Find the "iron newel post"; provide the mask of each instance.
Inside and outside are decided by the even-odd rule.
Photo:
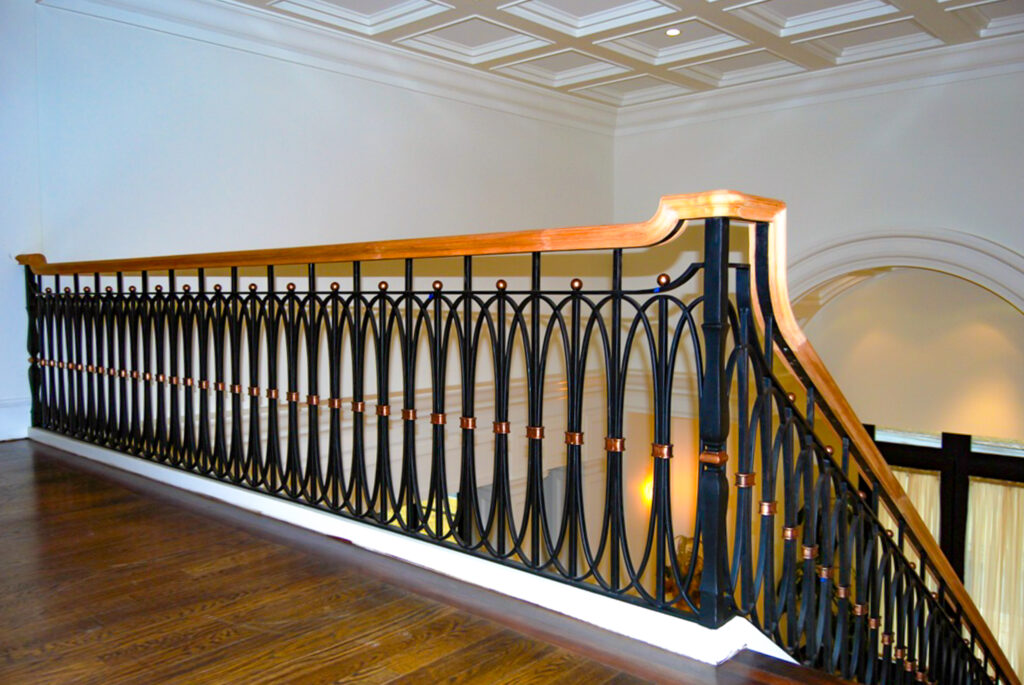
[[[701,536],[704,565],[700,586],[700,622],[711,627],[717,627],[731,617],[733,605],[729,589],[726,518],[728,491],[725,469],[727,460],[726,445],[729,429],[729,409],[725,368],[728,327],[728,281],[729,221],[725,218],[705,219],[705,248],[702,334],[704,341],[704,369],[699,411],[700,456],[698,494],[698,519],[701,523]]]

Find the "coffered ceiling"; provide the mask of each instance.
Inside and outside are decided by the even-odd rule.
[[[1024,32],[1024,0],[653,0],[233,0],[260,11],[487,72],[617,108],[687,97],[736,85],[752,83]]]

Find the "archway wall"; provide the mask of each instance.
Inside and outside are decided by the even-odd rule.
[[[932,263],[928,268],[896,268],[873,275],[828,300],[802,327],[862,421],[882,426],[922,433],[957,432],[1024,443],[1024,313],[987,289],[962,278],[937,271]]]

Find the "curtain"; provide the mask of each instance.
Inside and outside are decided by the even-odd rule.
[[[905,491],[929,530],[937,541],[939,537],[940,519],[940,476],[938,472],[895,468],[891,468],[895,477]],[[894,519],[890,517],[884,505],[879,510],[879,519],[884,527],[896,532],[898,527]],[[906,558],[920,566],[920,559],[911,545],[907,544],[905,548]],[[932,574],[928,574],[925,580],[927,586],[933,590],[937,588],[937,584]]]
[[[1021,527],[1024,523],[1024,487],[1011,483],[972,478],[970,484],[967,523],[965,573],[965,585],[1016,672],[1020,674],[1024,666],[1024,537],[1021,533]]]

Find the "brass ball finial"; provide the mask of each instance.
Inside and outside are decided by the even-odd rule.
[[[330,290],[336,292],[340,290],[340,283],[336,281],[335,281],[330,284]]]
[[[45,289],[45,293],[50,294],[52,293],[52,288],[50,287],[46,287]],[[108,290],[110,289],[108,286]]]
[[[257,285],[254,283],[250,283],[248,287],[249,291],[254,293],[257,289]]]
[[[84,293],[88,294],[91,293],[91,289],[89,286],[85,286],[84,289]]]
[[[442,281],[438,280],[434,280],[436,281],[433,281],[432,286],[433,290],[437,291],[441,291],[443,289],[443,285]]]
[[[659,274],[656,280],[659,287],[665,287],[672,281],[669,275],[665,273],[661,273],[663,274]]]
[[[288,283],[286,287],[286,289],[290,292],[291,292],[295,291],[296,287],[295,283]]]
[[[571,280],[570,286],[573,291],[578,291],[582,289],[583,285],[582,279],[575,278]]]
[[[64,289],[64,293],[69,294],[70,294],[71,290],[71,288],[67,286],[65,286]]]
[[[159,284],[155,286],[155,291],[158,293],[163,291],[163,289],[162,285],[159,285]]]
[[[187,293],[191,291],[191,287],[189,284],[185,284],[184,286],[183,284],[182,290]]]
[[[499,291],[503,291],[507,289],[507,282],[503,279],[499,279],[496,283],[496,287]]]
[[[113,290],[112,286],[109,286],[109,285],[105,287],[105,291],[110,294]],[[47,292],[49,292],[49,288],[48,287]]]
[[[212,289],[216,292],[221,292],[222,288],[223,287],[219,284],[215,284]]]
[[[129,292],[131,293],[135,293],[136,291],[136,287],[134,286],[129,286]]]
[[[383,280],[379,282],[378,286],[379,290],[383,292],[388,290],[388,286],[389,287],[387,282]]]

